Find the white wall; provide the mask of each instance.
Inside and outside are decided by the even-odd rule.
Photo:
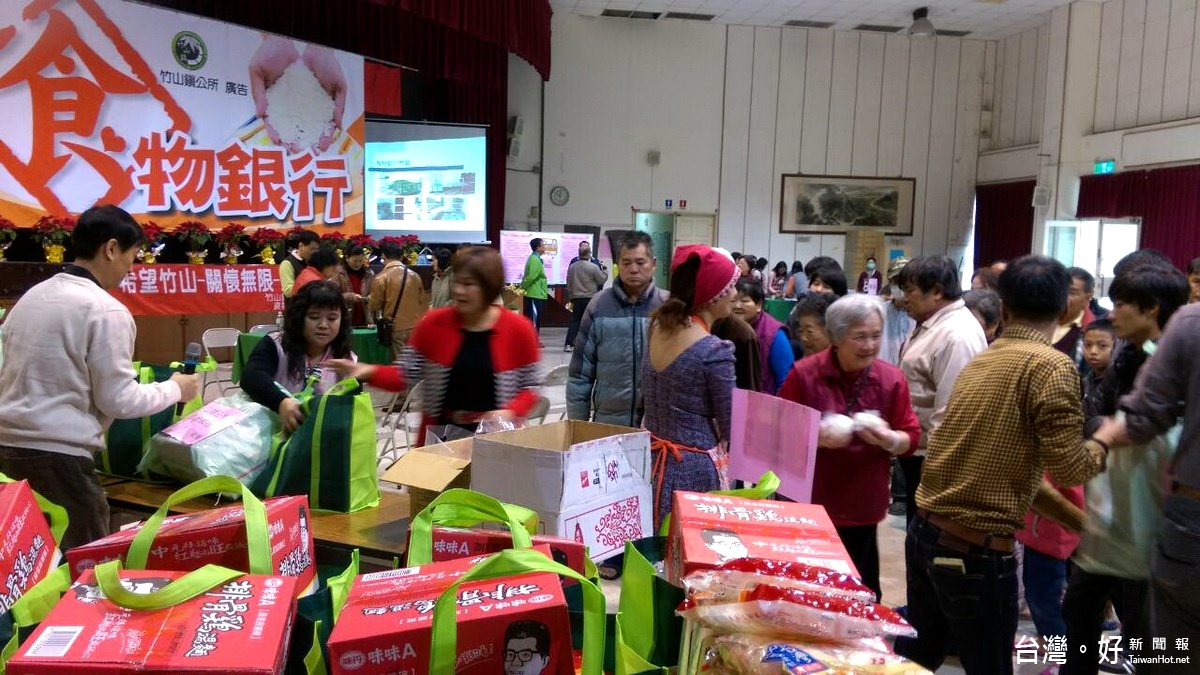
[[[1200,116],[1200,49],[1196,43],[1200,35],[1200,17],[1196,0],[1110,0],[1103,5],[1093,129],[1094,134]]]
[[[1049,49],[1049,23],[1000,40],[987,42],[985,57],[985,76],[983,93],[984,129],[981,150],[998,150],[1034,144],[1040,141],[1045,108],[1046,80]]]
[[[506,165],[505,229],[527,229],[530,223],[530,209],[538,205],[538,183],[541,160],[542,94],[542,80],[536,71],[523,59],[510,54],[508,79],[509,93],[508,119],[519,116],[525,121],[520,150],[517,156],[508,158]]]
[[[870,176],[915,177],[914,232],[910,242],[913,253],[948,253],[953,257],[961,255],[972,214],[986,43],[955,38],[911,39],[906,36],[823,30],[730,26],[727,46],[720,202],[719,243],[727,248],[767,255],[771,260],[809,257],[840,248],[830,237],[801,238],[777,234],[782,173]]]
[[[557,184],[567,187],[571,196],[565,207],[556,207],[544,198],[543,220],[548,223],[579,223],[632,227],[631,207],[663,209],[665,199],[687,199],[690,212],[717,210],[721,149],[722,98],[726,35],[724,27],[680,22],[657,22],[579,16],[560,11],[553,18],[553,68],[546,86],[544,194]],[[660,152],[661,164],[652,168],[645,159],[649,150]]]
[[[547,228],[566,223],[629,226],[632,207],[664,209],[664,199],[688,200],[687,211],[719,212],[718,243],[731,249],[767,255],[771,259],[806,259],[820,253],[840,255],[844,237],[778,235],[780,175],[784,173],[915,177],[916,183],[914,236],[906,242],[913,252],[961,254],[972,215],[986,42],[954,38],[914,39],[899,35],[613,19],[557,13],[553,25],[553,70],[545,89],[544,194],[560,183],[572,192],[569,204],[556,208],[544,198],[543,219]],[[531,92],[510,89],[510,110],[526,109]],[[645,155],[650,149],[661,152],[661,163],[651,171]],[[525,214],[528,204],[508,204],[508,213]],[[518,197],[529,201],[527,188]]]

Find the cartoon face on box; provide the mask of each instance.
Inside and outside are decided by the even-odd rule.
[[[146,568],[158,570],[192,571],[210,563],[244,571],[249,569],[244,512],[240,505],[201,512],[171,516],[163,520],[147,556]],[[311,593],[316,584],[314,543],[310,529],[307,496],[274,498],[265,501],[271,561],[273,574],[298,578],[297,590],[302,596]],[[67,556],[73,578],[107,560],[124,559],[141,527],[131,527],[86,545],[69,550]]]
[[[794,537],[771,537],[759,532],[742,532],[727,528],[696,528],[684,527],[680,534],[681,576],[697,570],[714,568],[728,561],[740,558],[750,558],[802,563],[824,567],[843,573],[858,574],[840,540],[823,538],[798,539]]]
[[[569,624],[564,596],[555,575],[542,573],[465,583],[457,592],[457,653],[455,674],[570,675],[574,673]],[[378,675],[397,673],[428,675],[433,672],[430,657],[433,611],[442,589],[426,589],[405,595],[347,602],[328,642],[333,674]]]

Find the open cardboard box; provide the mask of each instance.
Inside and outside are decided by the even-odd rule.
[[[406,487],[410,500],[410,512],[415,515],[420,512],[441,493],[452,488],[469,488],[471,484],[471,463],[474,438],[456,440],[411,448],[402,456],[383,474],[382,479]]]
[[[530,508],[539,514],[541,532],[578,541],[588,546],[592,560],[603,560],[622,551],[625,541],[651,536],[653,509],[650,484],[650,435],[646,430],[573,420],[484,435],[475,438],[472,457],[471,488],[498,499]]]

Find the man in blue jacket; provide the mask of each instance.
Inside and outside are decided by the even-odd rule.
[[[656,262],[651,238],[643,232],[633,232],[622,240],[617,252],[618,276],[611,287],[595,295],[582,319],[570,366],[566,393],[568,418],[634,427],[641,423],[641,370],[647,346],[647,328],[650,314],[662,304],[668,294],[656,288],[653,281]]]

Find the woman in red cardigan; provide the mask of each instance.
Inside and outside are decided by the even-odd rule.
[[[427,426],[453,424],[473,431],[484,418],[508,420],[526,416],[536,401],[540,352],[536,333],[529,320],[496,304],[503,285],[503,264],[496,250],[483,247],[460,248],[451,264],[455,272],[451,306],[428,311],[414,329],[405,352],[398,359],[396,367],[381,367],[337,359],[325,362],[343,377],[354,377],[376,387],[394,391],[423,380],[423,421],[421,439]]]

